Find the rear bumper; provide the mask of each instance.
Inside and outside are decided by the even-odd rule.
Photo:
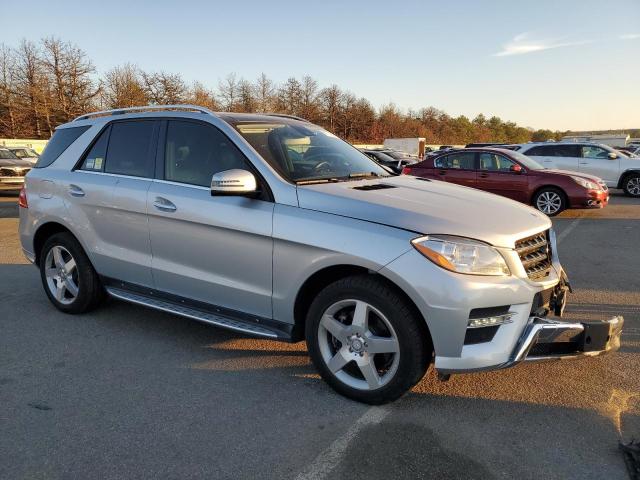
[[[511,367],[522,362],[560,360],[574,359],[583,357],[596,356],[616,351],[620,346],[620,339],[624,322],[623,317],[617,316],[605,321],[568,322],[534,317],[530,317],[529,322],[520,337],[509,359],[503,363],[476,369],[466,369],[462,370],[438,368],[439,372],[444,374],[459,373],[467,373],[475,371],[501,369]]]

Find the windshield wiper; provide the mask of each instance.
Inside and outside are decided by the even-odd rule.
[[[307,185],[321,183],[334,183],[339,181],[339,178],[333,177],[306,177],[308,178],[295,179],[295,183],[299,185]]]
[[[347,177],[351,179],[354,178],[359,178],[376,177],[380,177],[380,175],[374,172],[358,172],[354,173],[350,173]]]

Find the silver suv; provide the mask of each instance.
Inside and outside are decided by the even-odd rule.
[[[337,391],[353,399],[375,404],[395,400],[419,381],[432,362],[443,380],[451,374],[508,367],[522,361],[599,354],[619,348],[622,317],[598,322],[563,322],[544,318],[550,312],[561,315],[569,286],[558,258],[550,219],[535,210],[505,198],[444,182],[391,174],[338,137],[304,120],[288,116],[214,113],[197,106],[136,107],[86,115],[59,127],[26,182],[20,201],[20,236],[25,255],[39,267],[44,290],[55,307],[67,313],[83,313],[95,308],[105,295],[256,336],[287,341],[306,340],[309,354],[323,378]]]

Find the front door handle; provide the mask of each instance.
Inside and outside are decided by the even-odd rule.
[[[446,170],[441,170],[437,173],[440,175],[444,175],[446,174]]]
[[[176,211],[177,208],[175,204],[174,204],[170,201],[162,197],[156,197],[153,206],[157,209],[161,211],[168,212],[172,212]]]
[[[83,197],[85,196],[85,192],[79,186],[72,184],[70,184],[68,190],[69,195],[76,197]]]
[[[578,164],[583,165],[589,165],[589,163],[585,162],[581,162]]]
[[[489,174],[485,173],[481,173],[479,176],[482,178],[488,178],[489,176]]]

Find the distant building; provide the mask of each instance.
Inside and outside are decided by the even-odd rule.
[[[631,138],[628,134],[596,134],[592,135],[586,134],[581,135],[570,135],[562,137],[562,141],[587,142],[604,144],[613,147],[625,147]]]

